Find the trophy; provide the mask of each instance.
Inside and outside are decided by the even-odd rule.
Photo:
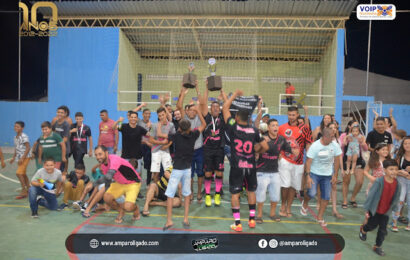
[[[221,76],[216,76],[216,62],[215,58],[210,58],[208,61],[209,66],[208,67],[211,74],[211,76],[207,78],[208,84],[208,90],[211,91],[217,91],[222,89],[222,81]]]
[[[197,77],[196,75],[192,73],[195,68],[194,64],[195,63],[191,62],[188,67],[189,73],[184,74],[183,77],[183,86],[186,88],[195,88],[195,83],[197,79]]]

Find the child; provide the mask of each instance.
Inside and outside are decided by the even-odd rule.
[[[173,142],[175,146],[175,151],[174,169],[170,168],[164,169],[170,172],[172,171],[165,194],[167,197],[167,221],[163,229],[165,231],[173,226],[172,217],[173,200],[178,187],[178,183],[182,182],[182,196],[184,196],[184,215],[183,226],[186,230],[191,226],[188,220],[188,216],[190,203],[191,187],[191,163],[193,158],[195,141],[200,135],[206,127],[206,123],[201,112],[197,106],[196,109],[201,124],[197,130],[191,130],[191,123],[186,119],[181,119],[179,126],[179,130],[174,134],[169,135],[165,138]],[[158,135],[162,135],[161,128],[160,126],[158,129]]]
[[[74,160],[74,164],[75,168],[78,164],[84,164],[83,158],[87,151],[87,137],[89,141],[89,149],[88,153],[89,157],[92,157],[92,152],[93,142],[91,134],[91,130],[90,127],[84,124],[83,121],[84,120],[82,112],[77,112],[75,115],[76,124],[71,125],[71,131],[70,129],[71,136],[70,138],[71,150]]]
[[[66,182],[64,184],[64,195],[63,202],[59,207],[57,210],[60,211],[67,207],[68,205],[68,200],[71,200],[78,201],[84,189],[85,185],[87,185],[90,179],[89,178],[85,173],[85,166],[82,164],[77,164],[75,167],[75,171],[71,171],[70,174],[68,174]]]
[[[346,146],[347,145],[348,145],[347,154],[346,152],[347,158],[346,165],[347,167],[346,174],[350,174],[350,172],[353,172],[356,167],[357,161],[360,151],[359,142],[359,138],[361,138],[360,131],[358,126],[354,126],[351,132],[344,141]],[[352,166],[351,168],[349,167]]]
[[[16,159],[18,166],[16,173],[16,175],[20,182],[22,187],[21,193],[15,199],[22,199],[28,197],[28,189],[30,188],[30,184],[26,172],[27,166],[30,160],[30,156],[31,156],[29,139],[27,135],[23,131],[25,124],[21,121],[17,121],[14,126],[14,128],[16,135],[14,138],[15,149],[14,154],[10,162],[11,165]]]
[[[46,121],[41,124],[42,133],[44,134],[40,137],[39,144],[40,144],[39,148],[38,161],[40,165],[43,160],[50,157],[54,159],[54,164],[56,168],[60,169],[61,162],[67,162],[66,155],[66,147],[64,142],[60,135],[54,132],[52,132],[52,128],[50,122]]]
[[[377,226],[379,227],[376,239],[376,243],[373,248],[374,252],[381,256],[386,255],[382,249],[381,246],[387,233],[387,224],[389,218],[387,214],[390,210],[397,211],[400,192],[400,186],[397,181],[396,178],[398,171],[398,163],[391,159],[387,159],[383,162],[383,166],[385,175],[383,178],[379,178],[375,180],[374,184],[370,190],[363,207],[367,211],[366,215],[369,216],[367,223],[360,227],[359,238],[364,242],[367,238],[367,232],[374,230]]]
[[[405,137],[407,136],[407,132],[405,130],[399,129],[392,133],[393,137],[393,141],[392,158],[394,158],[395,159],[401,145],[404,138]]]
[[[57,202],[57,198],[62,182],[62,176],[61,171],[55,168],[55,162],[53,158],[48,158],[44,160],[43,167],[35,173],[32,179],[31,184],[32,185],[29,189],[29,201],[32,214],[31,216],[34,218],[38,218],[38,205],[43,206],[51,210],[56,210],[58,205]]]
[[[366,196],[367,195],[372,185],[376,179],[384,176],[383,167],[383,161],[386,159],[390,159],[389,151],[388,149],[388,145],[384,143],[380,143],[375,146],[375,150],[371,153],[369,161],[364,170],[364,174],[370,181],[367,188],[366,192]],[[369,174],[370,169],[372,171],[372,175]]]

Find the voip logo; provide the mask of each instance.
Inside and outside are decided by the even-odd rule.
[[[55,36],[57,28],[58,12],[57,7],[54,3],[50,2],[38,2],[34,3],[31,9],[31,21],[29,21],[29,11],[27,5],[19,1],[19,6],[23,11],[23,22],[20,28],[20,36]],[[47,7],[51,8],[52,12],[52,16],[49,22],[43,21],[37,22],[37,9],[40,7]],[[36,29],[34,30],[31,29]]]
[[[394,20],[396,16],[396,8],[395,6],[391,4],[387,4],[369,5],[361,4],[363,5],[358,5],[356,10],[357,18],[360,20]]]

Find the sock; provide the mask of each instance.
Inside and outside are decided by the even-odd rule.
[[[211,185],[212,177],[205,177],[204,183],[205,189],[205,191],[206,195],[210,195]]]
[[[235,221],[235,225],[239,225],[241,223],[240,220],[240,208],[238,207],[234,208],[232,208],[233,218],[234,216]]]
[[[254,220],[255,218],[255,212],[256,204],[249,204],[249,213],[250,211],[249,216],[249,220]]]
[[[215,183],[215,190],[217,194],[221,194],[220,193],[223,183],[223,181],[222,176],[216,176]]]

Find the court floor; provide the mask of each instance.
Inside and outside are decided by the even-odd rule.
[[[0,236],[0,251],[1,259],[144,259],[186,259],[194,257],[204,259],[210,256],[202,254],[198,255],[132,254],[111,255],[103,254],[70,254],[65,247],[65,239],[72,233],[161,233],[166,219],[166,212],[164,207],[150,207],[150,217],[141,217],[139,221],[132,222],[130,213],[126,215],[122,224],[114,224],[116,213],[112,212],[97,213],[88,219],[83,218],[79,212],[67,209],[61,212],[47,210],[43,208],[39,208],[39,219],[32,219],[28,199],[18,200],[14,199],[20,187],[15,174],[16,164],[10,166],[7,161],[7,167],[0,170],[0,223],[2,236]],[[292,218],[282,218],[282,222],[274,222],[268,219],[269,210],[268,201],[264,210],[264,223],[251,230],[247,226],[248,209],[245,196],[241,200],[241,217],[244,222],[244,232],[253,233],[338,233],[345,239],[345,248],[341,253],[334,255],[325,254],[303,255],[304,259],[372,259],[377,256],[371,249],[375,239],[377,231],[369,232],[367,242],[362,242],[358,237],[358,231],[363,219],[364,210],[360,207],[365,199],[364,190],[368,183],[365,183],[357,199],[359,207],[338,210],[346,217],[342,220],[337,220],[331,216],[331,210],[330,205],[325,214],[325,219],[328,223],[328,227],[322,228],[316,222],[314,216],[317,212],[314,201],[310,204],[312,212],[306,217],[301,216],[299,212],[301,201],[294,201]],[[230,207],[228,187],[228,164],[226,164],[225,172],[223,201],[221,207],[214,207],[206,208],[204,203],[198,204],[195,199],[191,205],[189,214],[192,230],[184,230],[182,226],[183,208],[174,209],[174,228],[167,232],[183,233],[194,232],[230,232],[229,226],[233,221]],[[383,246],[387,259],[408,259],[408,240],[410,236],[410,232],[404,230],[402,223],[397,234],[389,231]],[[266,259],[267,255],[260,254],[246,255],[240,255],[212,254],[212,259],[225,259],[229,258],[244,259]],[[274,259],[292,259],[302,256],[295,254],[276,254]],[[33,176],[35,169],[34,161],[31,161],[27,170],[29,178]],[[95,158],[85,158],[86,168],[90,169],[96,162]],[[338,185],[338,203],[340,206],[341,194],[341,185]],[[141,208],[145,200],[138,199],[138,203]],[[146,188],[144,184],[141,189],[144,195]],[[6,159],[11,158],[12,154],[5,154]],[[73,163],[71,159],[69,169],[73,169]],[[194,192],[196,195],[196,187],[194,183]],[[57,201],[61,202],[62,196]]]

